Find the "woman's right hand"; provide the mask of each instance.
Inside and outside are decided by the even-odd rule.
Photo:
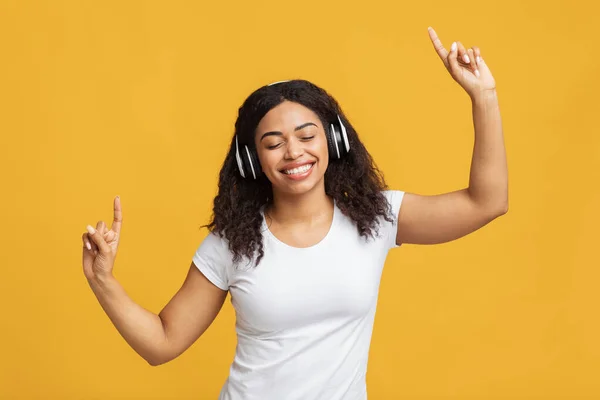
[[[96,229],[89,225],[87,227],[88,231],[82,235],[83,245],[83,268],[84,274],[88,281],[112,276],[113,268],[119,243],[122,220],[122,215],[119,195],[114,200],[114,219],[110,230],[108,230],[104,222],[100,221],[96,224]]]

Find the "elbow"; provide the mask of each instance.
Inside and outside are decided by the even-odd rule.
[[[503,215],[507,214],[508,210],[508,201],[506,201],[494,208],[494,215],[495,217],[499,217]]]
[[[144,355],[143,357],[147,363],[151,366],[158,366],[166,363],[172,360],[173,358],[170,353],[163,348],[158,351],[153,351],[149,354]]]
[[[146,358],[147,363],[151,366],[155,367],[160,365],[163,363],[157,360],[147,359]]]
[[[159,366],[166,363],[168,360],[157,358],[146,358],[145,360],[149,365],[154,367]]]
[[[509,202],[507,193],[506,192],[502,195],[498,196],[497,195],[494,201],[489,203],[487,208],[490,213],[494,219],[498,217],[502,216],[508,213],[508,204]]]
[[[501,214],[499,215],[503,215],[507,213],[508,213],[509,204],[508,195],[505,195],[504,201],[501,204],[500,210]]]
[[[503,215],[505,215],[508,211],[508,202],[503,202],[501,203],[497,202],[494,204],[489,204],[482,208],[482,212],[487,223],[488,223]]]
[[[151,354],[144,357],[145,361],[151,366],[155,367],[169,362],[176,358],[179,354],[175,353],[169,349],[165,348],[161,348],[160,351],[154,352]]]
[[[159,342],[160,344],[153,347],[152,351],[144,357],[147,363],[151,366],[158,366],[166,363],[172,359],[171,354],[169,350],[169,342],[167,336],[167,328],[164,320],[158,315],[161,325],[163,334],[162,335]]]

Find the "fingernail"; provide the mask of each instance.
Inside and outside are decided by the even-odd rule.
[[[451,46],[451,51],[456,51],[457,47],[457,46],[456,42],[453,42]]]
[[[463,58],[466,63],[470,63],[470,60],[467,54],[466,53],[463,57]]]
[[[92,226],[88,225],[87,228],[88,232],[92,235],[95,234],[95,230]]]
[[[477,56],[476,60],[477,58],[477,63],[480,63],[481,61],[481,60],[480,56]]]
[[[91,250],[91,246],[89,242],[86,242],[86,247],[89,249],[87,250]]]
[[[478,77],[480,77],[480,74],[478,70],[476,68],[475,73],[475,75]]]

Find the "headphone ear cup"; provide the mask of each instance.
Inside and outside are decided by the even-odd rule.
[[[344,124],[341,119],[341,118],[338,113],[337,117],[341,128],[340,135],[341,142],[343,142],[343,146],[344,149],[343,154],[347,154],[350,150],[350,146],[348,137],[346,129]],[[342,144],[342,143],[340,143],[340,148]]]
[[[236,148],[235,155],[237,164],[240,175],[244,178],[246,177],[246,169],[244,161],[244,155],[245,155],[243,151],[240,151],[237,135],[236,134],[235,141],[235,150]]]
[[[254,149],[249,148],[247,145],[243,145],[241,158],[243,159],[244,167],[245,177],[249,179],[257,179],[261,174],[261,169],[259,160],[257,155]]]
[[[330,158],[336,159],[340,159],[349,152],[349,145],[347,137],[347,133],[345,128],[338,114],[339,125],[336,123],[330,123],[329,131],[328,136],[328,146],[330,153]]]
[[[262,171],[258,157],[255,149],[251,149],[246,145],[240,146],[238,142],[237,135],[236,137],[236,159],[238,167],[240,174],[243,178],[253,179],[257,179],[261,175]]]
[[[251,173],[251,174],[254,179],[258,179],[261,175],[262,171],[259,159],[257,153],[255,149],[249,149],[249,153],[251,162],[251,166],[253,173]]]
[[[328,151],[330,159],[336,159],[338,158],[338,154],[336,150],[334,142],[335,138],[335,134],[334,129],[335,129],[334,124],[330,124],[326,130],[326,136],[328,148]]]

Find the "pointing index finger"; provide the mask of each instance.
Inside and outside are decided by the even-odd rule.
[[[444,63],[444,64],[447,68],[449,66],[448,61],[448,51],[445,49],[437,35],[435,31],[432,27],[428,27],[428,30],[430,38],[435,49],[440,58]]]
[[[114,200],[114,216],[111,228],[111,230],[117,233],[118,234],[120,234],[121,225],[122,221],[122,212],[121,208],[120,197],[116,196]]]

